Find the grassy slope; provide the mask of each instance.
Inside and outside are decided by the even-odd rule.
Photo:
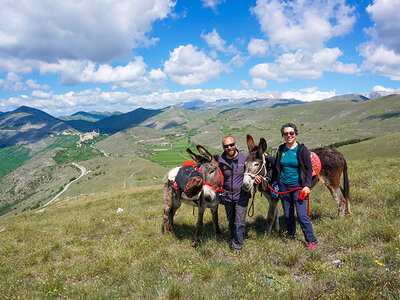
[[[316,235],[319,240],[319,249],[312,253],[305,251],[304,238],[300,235],[297,241],[285,241],[280,235],[264,236],[267,205],[265,199],[256,198],[255,217],[247,219],[247,238],[241,255],[230,253],[227,246],[228,232],[227,223],[222,207],[220,221],[223,233],[220,237],[214,238],[210,213],[206,212],[204,232],[200,246],[196,250],[190,247],[194,231],[195,218],[190,207],[183,205],[177,213],[175,220],[176,231],[174,235],[161,235],[162,187],[145,187],[101,193],[76,199],[64,199],[44,208],[0,220],[0,294],[7,298],[37,298],[54,297],[77,298],[105,298],[109,299],[132,298],[188,299],[193,298],[221,299],[236,298],[345,298],[358,299],[381,298],[395,299],[400,294],[400,187],[398,181],[400,174],[400,163],[397,158],[381,158],[376,150],[368,159],[348,159],[353,217],[337,218],[336,206],[328,192],[322,185],[316,187],[311,196],[311,217]],[[396,147],[384,143],[375,145],[380,149],[383,145],[394,154],[399,152],[399,142]],[[364,151],[356,145],[341,147],[349,153]],[[117,213],[118,208],[124,209],[123,213]],[[282,231],[285,223],[280,219]]]

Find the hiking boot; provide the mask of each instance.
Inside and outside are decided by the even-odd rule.
[[[315,242],[308,242],[307,245],[307,250],[312,251],[316,250],[317,248],[317,243]]]

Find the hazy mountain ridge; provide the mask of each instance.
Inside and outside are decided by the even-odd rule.
[[[7,112],[0,116],[0,147],[3,147],[17,145],[24,145],[37,142],[49,137],[51,134],[73,129],[68,124],[40,110],[24,106],[22,106],[11,112]]]

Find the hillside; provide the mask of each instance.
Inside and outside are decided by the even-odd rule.
[[[139,108],[130,112],[122,114],[108,116],[110,117],[103,118],[95,122],[91,122],[83,120],[76,120],[66,121],[70,126],[80,131],[86,132],[94,130],[100,130],[101,133],[112,134],[138,125],[148,119],[162,112],[162,110],[151,110]]]
[[[311,196],[311,218],[318,241],[318,249],[311,253],[305,250],[304,238],[300,236],[295,240],[284,240],[284,221],[280,219],[281,233],[271,236],[265,236],[265,216],[267,201],[257,196],[255,204],[255,216],[246,220],[247,231],[244,248],[240,254],[230,253],[228,246],[228,227],[223,208],[219,209],[222,234],[214,238],[210,212],[206,211],[202,238],[198,249],[191,248],[191,240],[194,234],[196,217],[192,215],[192,208],[184,205],[178,210],[175,219],[175,234],[165,235],[161,233],[163,201],[161,186],[143,187],[105,192],[73,198],[64,198],[44,208],[0,219],[0,254],[2,258],[0,265],[0,294],[5,298],[44,298],[137,299],[262,299],[266,297],[276,299],[291,299],[300,297],[306,299],[344,298],[349,299],[396,299],[400,292],[400,235],[398,190],[392,188],[397,184],[400,173],[400,164],[397,158],[374,158],[373,169],[369,160],[349,161],[349,171],[353,217],[337,218],[335,204],[327,190],[322,186],[317,186]]]
[[[33,108],[22,106],[13,111],[5,113],[0,116],[0,148],[9,146],[34,144],[50,138],[52,134],[66,130],[71,130],[72,128],[65,123],[54,117],[42,111]]]

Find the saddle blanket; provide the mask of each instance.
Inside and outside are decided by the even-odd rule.
[[[311,162],[313,167],[313,171],[312,176],[318,175],[319,176],[319,172],[321,171],[321,163],[320,159],[316,153],[312,152],[311,153]],[[318,174],[317,173],[318,171]]]

